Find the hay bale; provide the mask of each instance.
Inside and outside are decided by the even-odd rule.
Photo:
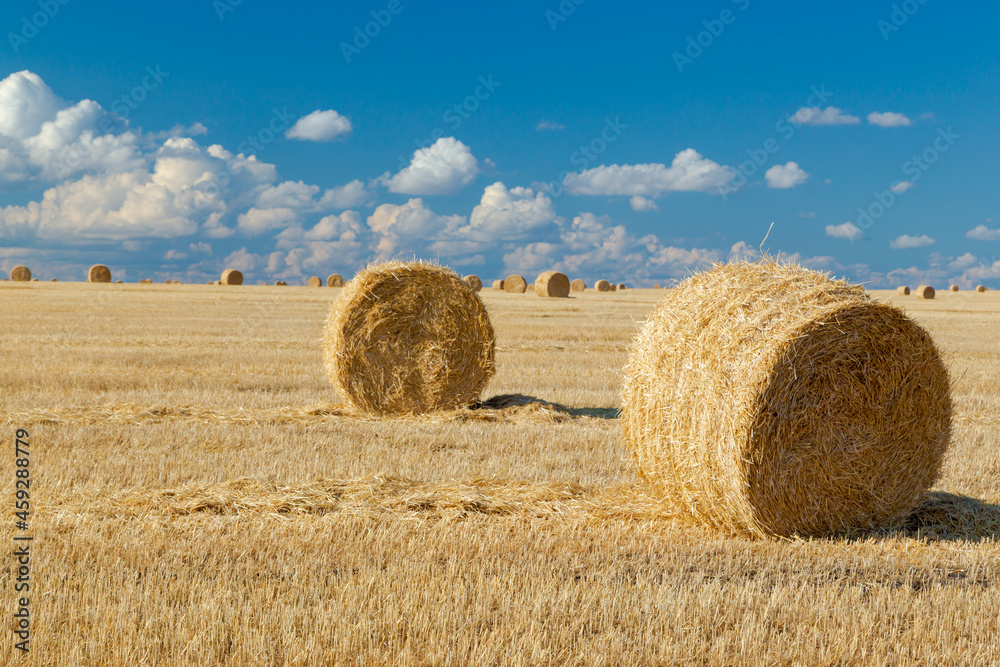
[[[345,282],[342,276],[338,274],[334,273],[329,275],[326,281],[326,286],[334,288],[339,288],[344,286]]]
[[[52,282],[58,282],[58,279],[57,278],[53,278],[49,281]]]
[[[10,280],[17,282],[27,282],[31,280],[31,272],[29,268],[22,265],[18,265],[13,268],[10,273]]]
[[[570,282],[567,276],[560,272],[552,271],[548,271],[540,274],[536,279],[534,286],[535,295],[542,297],[559,298],[568,298],[570,291]]]
[[[950,286],[950,291],[955,292],[961,291],[958,285],[953,284],[953,285]]]
[[[240,271],[233,269],[226,269],[221,276],[221,283],[224,285],[242,285],[244,277]]]
[[[976,292],[980,293],[984,293],[989,289],[982,285],[978,285],[976,288]]]
[[[527,288],[527,284],[526,279],[522,276],[514,274],[507,277],[504,281],[504,290],[509,293],[524,293]]]
[[[661,285],[658,283],[656,284],[654,284],[653,288],[656,289],[661,289]]]
[[[307,286],[312,287],[323,287],[323,281],[317,276],[311,276],[307,282]]]
[[[654,309],[634,344],[624,373],[622,422],[624,438],[638,463],[640,474],[658,496],[670,499],[680,513],[703,525],[761,536],[820,536],[885,525],[909,514],[937,477],[950,436],[952,407],[947,370],[929,334],[895,307],[872,300],[861,288],[800,267],[765,263],[736,263],[717,267],[683,281]]]
[[[910,288],[907,286],[898,286],[896,291],[898,295],[909,295],[910,293]]]
[[[500,279],[493,281],[492,286],[493,290],[500,290],[500,291],[504,290],[505,284],[505,280]]]
[[[342,397],[357,409],[376,414],[417,414],[460,407],[475,402],[494,372],[495,337],[487,312],[475,291],[449,269],[425,263],[391,262],[370,266],[357,274],[332,307],[325,331],[324,342],[327,375]]]
[[[287,286],[287,282],[285,281],[275,281],[275,286]]]
[[[920,299],[926,299],[930,300],[935,298],[935,291],[933,287],[924,285],[922,285],[917,288],[916,296]]]
[[[595,283],[595,287],[596,291],[601,292],[610,292],[614,291],[614,286],[606,280],[601,279]]]
[[[571,291],[576,292],[581,292],[586,290],[587,288],[586,282],[581,279],[575,279],[571,282],[570,287]]]
[[[474,275],[468,275],[462,279],[476,292],[480,292],[483,286],[481,279],[478,276]]]
[[[618,290],[623,290],[627,289],[627,288],[626,284],[623,283],[619,283],[616,288]]]
[[[140,284],[152,284],[152,279],[148,278],[144,278],[139,281]]]
[[[39,282],[39,279],[38,278],[34,278],[33,277],[32,282]]]
[[[89,283],[108,283],[112,282],[112,275],[110,270],[106,265],[100,264],[96,264],[91,266],[88,272],[87,281]]]
[[[120,279],[115,281],[116,284],[124,284],[124,281]]]

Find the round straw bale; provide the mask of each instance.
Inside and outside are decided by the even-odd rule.
[[[950,286],[950,291],[955,292],[961,291],[958,285],[954,284]]]
[[[463,279],[473,290],[477,292],[481,291],[483,285],[481,280],[478,276],[474,275],[467,275]]]
[[[275,281],[275,286],[287,286],[287,282],[278,280],[279,281]]]
[[[495,290],[504,290],[505,283],[503,279],[493,280],[492,287]]]
[[[509,293],[524,293],[527,288],[527,284],[526,280],[523,276],[514,274],[507,277],[504,281],[504,290]]]
[[[614,286],[606,280],[601,279],[595,283],[595,287],[596,291],[601,292],[607,292],[614,291]]]
[[[243,274],[239,271],[235,269],[226,269],[221,276],[221,283],[224,285],[243,285]]]
[[[96,264],[91,266],[88,272],[87,281],[89,283],[108,283],[112,282],[112,275],[110,270],[106,265],[100,264]]]
[[[586,282],[581,279],[576,279],[571,282],[570,287],[571,291],[578,292],[586,291],[587,287]]]
[[[144,278],[139,281],[141,285],[142,284],[150,284],[153,282],[152,279],[148,278]]]
[[[902,295],[909,295],[910,293],[910,288],[907,286],[898,286],[897,289],[897,294]]]
[[[39,282],[39,279],[38,278],[34,278],[33,277],[32,282]]]
[[[57,278],[53,278],[52,277],[51,282],[58,282],[58,279]]]
[[[342,276],[338,274],[334,273],[328,276],[326,283],[328,287],[338,288],[344,286],[345,282]]]
[[[568,298],[570,291],[570,282],[567,276],[561,272],[551,271],[547,271],[538,276],[534,284],[534,290],[536,295],[541,297],[564,298]]]
[[[18,265],[13,268],[10,273],[10,281],[27,282],[31,280],[31,272],[29,268],[22,265]]]
[[[661,285],[658,283],[656,284],[654,284],[653,288],[656,289],[661,289]]]
[[[495,336],[487,312],[475,291],[452,270],[421,262],[391,262],[370,266],[358,273],[333,305],[325,330],[324,345],[327,376],[342,397],[357,409],[376,414],[416,414],[455,408],[475,402],[494,372]]]
[[[124,281],[120,279],[115,281],[115,284],[124,284]]]
[[[987,291],[987,289],[989,289],[982,285],[978,285],[976,288],[976,292],[982,293]]]
[[[623,290],[627,289],[627,288],[626,284],[622,283],[619,283],[617,286],[617,290]]]
[[[624,438],[637,462],[641,476],[658,496],[669,499],[682,514],[703,525],[761,536],[819,536],[880,527],[907,515],[937,478],[950,436],[952,408],[948,373],[929,334],[895,307],[869,299],[863,289],[800,267],[766,262],[725,264],[681,282],[654,310],[635,341],[624,373],[621,420]]]
[[[933,287],[924,285],[922,285],[917,288],[917,297],[920,299],[935,299],[935,291]]]
[[[307,286],[312,287],[323,287],[323,281],[317,276],[311,276],[307,282]]]

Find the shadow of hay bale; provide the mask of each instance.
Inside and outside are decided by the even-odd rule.
[[[936,541],[968,541],[977,542],[986,539],[1000,539],[1000,504],[989,503],[979,499],[967,496],[938,491],[928,493],[914,512],[894,533],[916,538],[918,537]]]
[[[620,411],[616,408],[573,408],[534,397],[521,394],[502,394],[471,404],[467,410],[461,411],[457,417],[458,420],[496,421],[505,421],[515,419],[535,418],[550,421],[559,422],[581,417],[605,419],[617,419]]]

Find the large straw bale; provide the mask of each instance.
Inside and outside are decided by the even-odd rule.
[[[524,293],[527,288],[527,284],[526,280],[523,276],[514,274],[507,277],[504,281],[504,290],[509,293]]]
[[[224,285],[242,285],[244,277],[242,273],[235,269],[226,269],[221,275],[221,283]]]
[[[897,294],[900,295],[909,295],[910,293],[910,288],[907,286],[898,286],[897,289]]]
[[[110,270],[106,265],[100,264],[96,264],[91,266],[88,272],[87,281],[89,283],[108,283],[112,282],[112,275]]]
[[[22,265],[18,265],[11,270],[10,277],[10,281],[25,282],[29,282],[31,279],[31,272],[29,268]]]
[[[935,291],[933,287],[924,285],[922,285],[917,288],[917,294],[916,294],[919,299],[926,299],[930,300],[935,298]]]
[[[614,291],[614,286],[606,280],[601,279],[595,283],[595,287],[596,291],[601,292],[609,292]]]
[[[634,344],[624,373],[622,422],[624,436],[650,489],[699,524],[761,536],[817,536],[875,528],[907,516],[937,478],[950,436],[952,408],[948,373],[929,334],[896,308],[870,299],[863,289],[800,267],[764,262],[720,265],[681,282],[652,312]]]
[[[567,276],[561,272],[553,271],[547,271],[538,276],[534,284],[534,290],[537,296],[543,297],[562,298],[568,297],[570,292],[570,282]]]
[[[586,282],[581,279],[575,279],[571,282],[570,287],[571,291],[577,292],[581,292],[587,290],[587,286]]]
[[[477,292],[481,291],[483,285],[481,280],[478,276],[474,275],[468,275],[463,279],[473,290]]]
[[[333,273],[328,276],[326,283],[328,287],[339,288],[344,286],[345,282],[343,278],[340,274]]]
[[[390,262],[365,268],[347,285],[331,309],[324,336],[324,346],[327,376],[342,397],[356,409],[375,414],[417,414],[460,407],[475,402],[494,372],[495,336],[487,312],[475,291],[452,270],[421,262]]]

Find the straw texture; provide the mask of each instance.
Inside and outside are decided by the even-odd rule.
[[[523,276],[514,274],[507,277],[504,281],[504,290],[509,293],[524,293],[527,288],[527,284],[526,280]]]
[[[10,281],[26,282],[31,280],[31,272],[29,268],[22,265],[18,265],[11,270],[10,277]]]
[[[326,283],[328,287],[335,287],[339,288],[344,286],[345,282],[342,276],[338,274],[334,273],[328,276]]]
[[[547,271],[538,276],[534,284],[534,290],[537,296],[543,297],[560,298],[565,298],[569,296],[570,290],[570,282],[567,276],[561,272],[551,271]]]
[[[474,403],[494,373],[495,337],[486,309],[473,289],[450,269],[419,262],[390,262],[365,268],[347,285],[331,309],[323,340],[328,378],[344,399],[355,409],[374,414],[417,414],[451,409]]]
[[[624,371],[622,422],[624,438],[638,464],[640,475],[657,495],[683,510],[695,523],[760,536],[818,536],[869,529],[895,521],[911,512],[937,477],[950,436],[952,408],[948,373],[929,334],[897,309],[871,300],[862,289],[803,268],[767,261],[722,265],[681,282],[653,311],[633,345],[630,359]]]
[[[110,270],[107,266],[100,264],[96,264],[91,266],[88,272],[87,283],[110,283],[112,279],[112,275]]]

